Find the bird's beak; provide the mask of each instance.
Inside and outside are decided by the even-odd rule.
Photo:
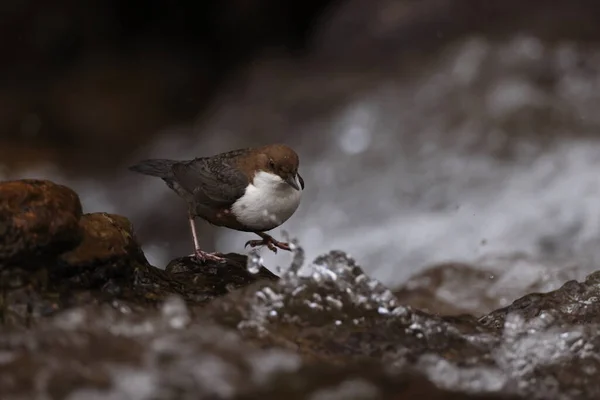
[[[290,176],[284,181],[286,182],[292,187],[297,190],[299,191],[300,189],[300,187],[298,179],[296,174]]]

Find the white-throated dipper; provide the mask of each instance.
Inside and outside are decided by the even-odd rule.
[[[290,251],[289,244],[277,241],[265,232],[281,225],[293,215],[299,205],[304,187],[304,181],[298,172],[299,158],[295,151],[286,145],[274,144],[261,147],[235,150],[208,157],[204,157],[181,161],[165,159],[155,159],[145,160],[128,168],[133,171],[163,179],[169,187],[187,202],[190,224],[197,257],[201,260],[223,261],[223,258],[213,253],[208,253],[200,250],[195,224],[195,217],[199,217],[214,225],[258,234],[263,240],[250,240],[245,244],[252,247],[264,245],[276,253],[278,248]]]

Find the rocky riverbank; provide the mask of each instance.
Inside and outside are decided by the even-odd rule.
[[[75,191],[49,181],[22,180],[0,183],[0,389],[3,398],[138,399],[202,398],[211,399],[413,399],[419,396],[431,399],[584,399],[600,397],[600,382],[595,378],[600,367],[599,339],[596,333],[600,325],[600,271],[581,282],[571,281],[552,293],[533,293],[486,315],[437,315],[437,310],[420,311],[406,305],[404,300],[423,295],[423,288],[403,288],[394,293],[369,276],[346,254],[334,250],[306,264],[301,247],[295,250],[292,266],[278,276],[244,255],[226,254],[226,265],[200,265],[188,256],[175,259],[164,269],[150,265],[143,254],[131,223],[123,216],[104,213],[85,214]]]

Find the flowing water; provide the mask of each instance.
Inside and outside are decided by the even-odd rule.
[[[580,279],[598,267],[599,249],[600,144],[597,133],[600,126],[600,50],[567,42],[548,44],[533,37],[518,37],[499,43],[475,36],[455,44],[436,55],[416,73],[401,74],[392,62],[383,72],[356,70],[320,72],[276,60],[258,63],[216,101],[214,109],[193,127],[193,135],[179,135],[176,127],[131,158],[150,157],[189,158],[252,144],[253,140],[290,142],[299,152],[306,191],[300,210],[275,235],[286,231],[299,242],[309,261],[334,249],[345,253],[326,260],[325,267],[296,260],[289,266],[290,254],[273,255],[262,249],[263,262],[272,270],[282,266],[284,280],[275,288],[244,292],[248,306],[236,329],[268,334],[270,320],[299,318],[310,323],[361,324],[360,318],[393,318],[413,334],[435,335],[447,326],[408,313],[389,291],[372,279],[394,288],[425,268],[444,261],[458,261],[493,270],[499,277],[491,286],[498,294],[510,290],[511,300],[526,293],[533,281],[544,281],[544,290],[552,290],[572,278]],[[105,367],[111,390],[101,393],[92,389],[73,394],[71,398],[159,398],[174,394],[206,389],[205,381],[220,398],[230,398],[242,388],[256,388],[268,381],[275,369],[296,370],[303,364],[297,356],[285,351],[243,351],[242,361],[227,353],[243,347],[236,334],[191,318],[185,307],[176,300],[163,306],[162,314],[140,321],[129,320],[126,312],[111,311],[85,328],[103,336],[108,331],[139,340],[143,356],[135,366]],[[535,371],[578,362],[581,374],[595,375],[595,326],[563,328],[544,313],[531,322],[509,317],[499,340],[482,334],[453,333],[481,348],[493,349],[486,368],[476,356],[472,363],[459,366],[431,354],[420,357],[416,367],[440,386],[476,392],[510,391],[538,398],[570,398],[555,379],[535,380]],[[159,225],[144,247],[152,264],[161,266],[182,252],[189,241],[183,206],[162,182],[121,174],[109,181],[60,177],[62,172],[46,167],[19,173],[16,177],[37,176],[67,183],[81,194],[86,211],[107,211],[127,215],[135,224],[156,214],[167,216],[182,212],[180,232],[164,238]],[[76,310],[48,324],[49,332],[63,332],[71,342],[81,340],[77,330],[87,323],[85,310]],[[240,251],[249,234],[217,229],[217,250]],[[43,339],[41,332],[1,339],[4,347],[9,340],[34,350]],[[399,345],[386,355],[386,364],[401,369],[408,351]],[[371,278],[353,276],[344,254],[351,255]],[[472,288],[464,287],[462,292],[441,292],[448,302],[461,302]],[[48,364],[38,366],[39,391],[48,385]],[[252,382],[243,382],[240,363],[256,366]],[[347,382],[368,392],[375,389],[364,382]],[[4,364],[12,360],[10,351],[0,354]],[[210,348],[217,336],[223,348]],[[166,367],[160,361],[166,354],[170,360]]]
[[[393,286],[426,266],[443,261],[477,262],[480,257],[523,252],[534,256],[573,259],[587,271],[595,260],[599,209],[596,204],[600,181],[596,169],[600,162],[599,144],[596,133],[600,125],[599,52],[568,43],[547,45],[531,37],[519,37],[499,44],[475,37],[444,50],[417,74],[353,72],[323,72],[324,76],[282,63],[259,63],[243,80],[218,99],[212,113],[197,124],[192,135],[177,135],[179,128],[170,129],[155,142],[132,157],[132,162],[142,157],[192,158],[251,143],[284,140],[295,146],[301,156],[301,171],[308,185],[299,211],[273,234],[290,233],[312,257],[335,248],[352,254],[372,275]],[[165,209],[178,217],[176,238],[154,235],[144,246],[154,264],[161,266],[190,246],[184,207],[162,182],[121,172],[115,180],[61,179],[60,172],[47,167],[24,172],[17,176],[45,176],[64,181],[80,192],[87,211],[108,211],[127,215],[136,225]],[[218,250],[239,251],[250,235],[215,228]],[[315,92],[329,77],[331,81],[320,93],[324,110],[315,110]],[[274,259],[264,250],[263,255],[268,263],[288,264],[284,256]],[[243,132],[266,132],[262,136],[244,137]],[[175,240],[183,244],[177,248],[169,247]]]

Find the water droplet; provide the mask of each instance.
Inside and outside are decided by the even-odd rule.
[[[338,137],[338,142],[342,150],[348,154],[358,154],[363,152],[369,148],[372,140],[372,127],[375,120],[373,114],[374,111],[369,104],[357,104],[346,114],[342,118],[340,127],[341,131]]]
[[[383,307],[379,307],[378,309],[378,313],[381,315],[386,315],[390,314],[389,310],[387,308]]]
[[[111,304],[113,308],[123,314],[129,314],[132,312],[131,308],[127,305],[119,301],[115,300],[111,303]]]
[[[68,310],[62,313],[57,315],[54,320],[57,326],[63,329],[68,330],[74,330],[85,324],[87,317],[86,313],[83,309],[79,309],[75,308],[75,309]]]
[[[399,306],[400,307],[395,307],[391,312],[392,315],[397,316],[401,316],[408,315],[408,311],[405,307]]]
[[[260,270],[262,266],[263,262],[263,260],[258,251],[258,250],[254,249],[249,252],[247,259],[247,264],[246,266],[248,271],[252,274],[257,274]]]
[[[302,247],[298,245],[297,239],[292,239],[288,241],[293,256],[292,261],[288,269],[288,273],[292,276],[297,276],[300,269],[304,264],[305,260],[305,256],[304,251]]]
[[[190,318],[187,307],[183,299],[177,296],[172,296],[167,298],[163,304],[161,310],[163,317],[173,329],[180,329],[186,327],[190,320]]]
[[[327,303],[333,308],[339,310],[341,310],[343,307],[343,303],[342,301],[331,296],[327,296],[326,299]]]

